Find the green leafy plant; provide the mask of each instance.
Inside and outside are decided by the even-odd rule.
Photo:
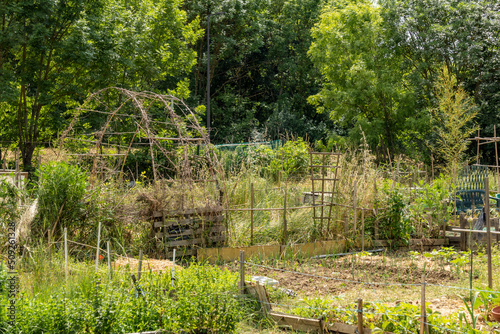
[[[408,245],[410,237],[414,229],[406,215],[406,208],[407,206],[401,193],[398,189],[391,190],[386,186],[384,189],[387,199],[385,203],[386,207],[380,211],[379,215],[377,218],[379,222],[379,231],[381,238],[394,241],[392,246],[403,245]]]
[[[460,297],[466,306],[466,310],[471,320],[469,322],[464,312],[459,312],[459,321],[461,329],[465,329],[469,333],[480,333],[480,331],[476,329],[479,315],[474,315],[474,309],[477,301],[481,301],[478,298],[480,292],[476,292],[472,297],[470,301],[470,307],[465,297]]]
[[[53,237],[58,234],[63,229],[60,227],[83,226],[85,210],[85,195],[87,194],[88,180],[87,174],[78,167],[63,162],[59,163],[49,163],[36,172],[40,182],[38,187],[34,189],[34,195],[38,198],[39,214],[39,219],[34,225],[33,231],[37,237],[50,233]]]

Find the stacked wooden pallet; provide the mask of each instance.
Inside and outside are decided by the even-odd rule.
[[[177,249],[176,255],[180,257],[185,256],[197,256],[197,248],[217,247],[223,245],[226,239],[225,235],[224,216],[222,207],[208,207],[206,208],[201,208],[171,211],[166,210],[162,211],[157,211],[153,213],[153,231],[157,240],[163,243],[166,249],[166,256],[170,258],[173,254],[173,248]]]

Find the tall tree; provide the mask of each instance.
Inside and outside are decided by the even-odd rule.
[[[215,0],[194,1],[188,0],[185,7],[191,17],[199,16],[205,25],[208,13],[222,12],[226,14],[211,17],[210,37],[211,41],[211,99],[213,139],[217,142],[231,142],[258,139],[264,135],[278,137],[287,131],[303,136],[308,135],[318,137],[325,134],[324,116],[316,114],[314,108],[306,102],[306,97],[318,91],[318,84],[316,71],[307,55],[311,40],[309,30],[319,18],[322,0],[261,0],[253,1],[231,0],[227,1]],[[192,83],[195,103],[203,104],[206,100],[205,90],[206,84],[206,38],[197,42],[198,61]]]
[[[385,33],[380,7],[369,0],[346,1],[338,0],[329,3],[325,8],[320,21],[312,30],[313,42],[309,51],[312,60],[322,75],[323,80],[320,92],[309,97],[309,101],[317,107],[319,113],[327,112],[335,122],[351,129],[351,134],[359,138],[360,128],[365,133],[369,144],[373,147],[379,143],[380,137],[394,151],[406,123],[412,121],[421,126],[424,122],[420,121],[420,116],[413,114],[412,107],[414,102],[412,90],[407,88],[407,83],[399,65],[403,60],[385,45]]]
[[[34,150],[43,131],[50,129],[50,121],[61,118],[61,114],[73,107],[91,90],[111,85],[120,85],[142,89],[152,89],[157,81],[168,76],[185,74],[194,63],[195,53],[188,47],[200,36],[195,23],[187,23],[186,14],[179,8],[182,2],[178,0],[168,0],[158,4],[151,1],[113,1],[95,0],[55,1],[45,0],[25,1],[2,1],[0,9],[2,35],[0,41],[0,90],[3,101],[8,103],[9,110],[15,114],[19,142],[24,168],[30,169]],[[186,86],[180,86],[185,92]]]
[[[473,97],[480,110],[478,117],[481,128],[490,128],[500,121],[499,111],[500,104],[500,3],[496,0],[476,0],[472,1],[454,0],[424,0],[420,1],[404,0],[381,0],[382,13],[387,29],[387,45],[403,57],[404,70],[409,72],[408,78],[416,88],[418,99],[418,108],[427,108],[436,105],[437,92],[435,83],[443,65],[451,75],[456,76],[457,84],[463,86],[468,94]]]

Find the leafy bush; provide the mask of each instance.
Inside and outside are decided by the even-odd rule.
[[[415,197],[409,206],[409,216],[412,221],[412,224],[416,227],[427,237],[438,237],[440,230],[442,224],[450,219],[453,211],[453,205],[448,200],[450,196],[450,183],[448,178],[445,178],[442,174],[440,177],[435,179],[431,184],[427,184],[421,179],[418,185],[419,190]]]
[[[43,234],[49,228],[80,225],[83,221],[82,217],[85,212],[85,207],[84,198],[87,192],[88,182],[88,175],[79,168],[80,167],[61,162],[59,163],[51,163],[43,166],[37,173],[40,182],[39,187],[35,190],[35,194],[38,199],[39,222],[35,226],[35,233]]]
[[[17,219],[19,215],[18,204],[19,193],[19,189],[5,179],[0,179],[0,225],[4,225],[13,220]]]
[[[257,147],[255,151],[255,159],[256,166],[261,166],[263,175],[268,175],[276,179],[278,178],[279,172],[282,172],[282,176],[286,177],[294,175],[303,175],[308,172],[309,160],[309,145],[301,138],[299,138],[295,141],[287,141],[283,146],[276,150],[271,149],[269,146],[262,145]]]
[[[397,187],[392,188],[386,181],[383,186],[380,198],[378,200],[379,213],[376,219],[378,220],[379,228],[379,234],[381,239],[389,240],[393,240],[396,242],[391,246],[407,245],[414,228],[407,214],[407,204],[404,199],[403,195]],[[373,228],[374,219],[370,219],[366,225],[371,234],[373,234]]]
[[[238,275],[215,267],[194,264],[189,267],[176,273],[175,288],[171,287],[171,272],[145,274],[137,286],[133,286],[129,280],[123,281],[117,280],[106,283],[101,282],[101,278],[95,277],[93,287],[90,291],[83,288],[69,298],[63,289],[50,295],[38,294],[32,297],[22,294],[18,297],[16,327],[12,329],[6,322],[0,322],[0,333],[122,333],[148,331],[162,329],[168,332],[207,333],[227,333],[234,332],[238,323],[249,310],[256,307],[240,300],[237,286]],[[1,301],[2,308],[0,314],[4,313],[7,302],[4,295]]]

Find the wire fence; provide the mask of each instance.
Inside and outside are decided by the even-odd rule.
[[[287,309],[291,312],[298,310],[308,310],[312,313],[333,314],[345,314],[344,318],[355,319],[355,315],[361,312],[362,314],[382,317],[393,324],[398,326],[405,333],[414,333],[413,329],[406,326],[398,319],[402,317],[415,317],[420,316],[415,314],[401,313],[396,312],[386,304],[380,301],[365,301],[369,306],[364,309],[358,309],[352,302],[353,307],[341,307],[332,305],[332,307],[322,307],[299,304],[292,305],[277,302],[265,301],[259,301],[269,307],[282,308]],[[353,280],[304,272],[302,272],[265,265],[242,260],[239,265],[254,267],[317,279],[325,281],[333,281],[368,286],[374,289],[379,286],[394,287],[392,286],[409,287],[436,287],[448,289],[457,289],[472,292],[483,292],[495,294],[500,294],[498,290],[472,289],[458,286],[427,283],[423,279],[422,283],[407,283],[385,282]],[[421,320],[421,323],[444,333],[463,333],[462,329],[457,331],[457,327],[451,328],[425,320]],[[90,245],[66,239],[67,243],[69,243],[88,248],[107,254],[107,250],[100,247]],[[133,271],[138,273],[165,272],[171,269],[154,269],[140,270],[140,267]],[[134,261],[142,262],[141,259],[125,256],[110,250],[109,254],[118,257]],[[248,295],[235,295],[235,291],[231,291],[226,294],[246,300],[256,300]],[[97,266],[96,272],[105,274],[108,270],[102,266]],[[73,267],[70,269],[83,272],[93,271],[90,269],[84,269]],[[63,241],[57,241],[50,244],[63,244]],[[421,303],[425,306],[425,298]],[[425,316],[421,319],[427,319]],[[350,324],[354,323],[353,319]]]

